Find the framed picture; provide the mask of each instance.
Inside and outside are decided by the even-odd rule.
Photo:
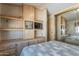
[[[33,29],[33,22],[31,21],[25,21],[25,29]]]

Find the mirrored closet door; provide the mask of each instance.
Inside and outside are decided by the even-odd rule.
[[[72,10],[64,13],[57,16],[57,22],[56,20],[57,26],[57,40],[63,41],[70,40],[79,40],[79,9],[74,9],[76,10]],[[66,40],[66,38],[67,38],[67,39]]]

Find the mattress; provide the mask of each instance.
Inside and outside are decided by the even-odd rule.
[[[79,36],[74,35],[73,37],[73,35],[71,36],[65,37],[64,40],[65,42],[76,45],[79,45]]]
[[[55,41],[50,41],[48,42],[47,42],[39,44],[28,46],[23,48],[23,49],[20,55],[23,56],[79,56],[79,46],[72,45],[61,42]]]

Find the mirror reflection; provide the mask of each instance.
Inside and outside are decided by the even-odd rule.
[[[62,14],[57,16],[57,39],[63,41],[71,43],[74,43],[79,45],[79,40],[78,42],[79,38],[79,9],[75,9],[77,10],[71,10],[73,11],[66,12]]]

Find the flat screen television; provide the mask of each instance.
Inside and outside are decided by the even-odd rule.
[[[36,30],[37,29],[43,29],[43,24],[38,22],[35,22],[34,26]]]

